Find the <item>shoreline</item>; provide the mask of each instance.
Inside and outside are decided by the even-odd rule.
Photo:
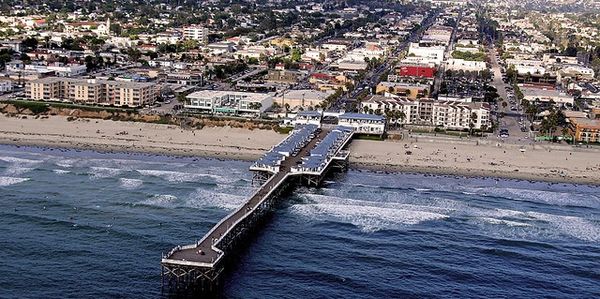
[[[448,176],[458,178],[472,178],[512,180],[543,183],[600,186],[600,182],[592,178],[566,178],[559,175],[537,175],[528,173],[493,171],[488,173],[478,170],[458,171],[451,169],[445,169],[434,166],[430,167],[406,166],[387,164],[375,164],[355,161],[349,163],[349,168],[358,171],[369,171],[379,173],[394,173],[417,174],[427,176]],[[0,138],[0,145],[46,149],[83,150],[101,153],[116,154],[141,154],[170,157],[184,157],[235,161],[252,162],[261,156],[259,155],[243,154],[229,156],[218,153],[206,151],[202,152],[195,152],[175,150],[164,148],[125,148],[125,146],[112,146],[88,144],[70,145],[55,143],[42,143],[27,141],[24,142],[10,141]]]
[[[474,170],[461,172],[457,172],[450,169],[431,168],[408,166],[405,167],[392,165],[367,165],[359,162],[354,165],[350,165],[350,169],[373,171],[373,172],[396,173],[418,174],[428,176],[447,176],[459,178],[475,178],[501,180],[512,180],[532,182],[556,184],[560,184],[583,185],[600,187],[600,181],[592,179],[581,178],[566,178],[559,176],[553,176],[537,175],[525,173],[511,172],[502,172],[496,171],[489,173],[485,173],[481,171]]]
[[[375,171],[443,175],[462,177],[479,177],[600,186],[600,148],[580,149],[562,145],[536,143],[527,145],[500,144],[495,139],[451,140],[421,136],[401,140],[376,141],[356,139],[350,145],[349,166],[354,169]],[[270,130],[255,130],[227,127],[206,127],[200,130],[184,130],[176,126],[146,123],[88,119],[69,121],[63,116],[51,116],[45,119],[10,117],[0,114],[0,144],[18,146],[45,147],[61,149],[89,150],[104,153],[137,153],[170,156],[209,158],[223,160],[255,161],[269,149],[286,136]]]

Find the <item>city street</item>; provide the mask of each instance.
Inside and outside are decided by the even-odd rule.
[[[518,111],[511,111],[510,106],[502,107],[499,100],[497,112],[504,112],[504,117],[499,119],[499,128],[507,128],[510,136],[505,141],[516,142],[521,142],[528,143],[531,137],[529,132],[521,132],[521,126],[518,120],[523,119],[525,127],[530,128],[525,116]],[[493,73],[494,75],[492,83],[497,90],[497,92],[502,100],[508,101],[508,95],[506,89],[508,85],[502,80],[502,73],[501,68],[496,57],[497,53],[495,47],[490,47],[489,51],[489,55]]]

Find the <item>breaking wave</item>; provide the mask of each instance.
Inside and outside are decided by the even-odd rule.
[[[450,210],[442,207],[438,208],[433,211],[431,207],[420,206],[411,204],[395,203],[375,202],[311,194],[303,194],[312,202],[301,204],[296,204],[291,207],[292,212],[313,220],[328,221],[335,221],[352,224],[358,227],[365,232],[372,232],[387,229],[394,229],[409,225],[415,225],[422,222],[443,219],[449,216],[444,213]]]
[[[139,173],[146,176],[153,176],[161,178],[170,182],[191,182],[198,181],[204,178],[209,178],[214,180],[220,183],[228,183],[233,181],[218,175],[198,173],[190,173],[173,171],[159,170],[150,170],[142,169],[140,170],[135,170]]]
[[[116,168],[101,167],[90,167],[91,172],[89,173],[95,178],[107,178],[114,177],[120,174],[125,170]]]
[[[119,180],[121,185],[120,186],[125,189],[131,190],[139,188],[143,183],[143,181],[139,179],[121,178]]]
[[[9,177],[6,177],[2,176],[1,178],[0,176],[0,186],[2,187],[20,183],[30,180],[30,178]]]

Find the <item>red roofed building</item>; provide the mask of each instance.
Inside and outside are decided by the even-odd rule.
[[[398,76],[405,77],[409,77],[430,78],[434,78],[436,73],[436,68],[432,66],[426,65],[401,65],[395,69]]]

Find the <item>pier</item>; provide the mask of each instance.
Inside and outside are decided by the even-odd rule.
[[[197,296],[213,294],[220,290],[221,282],[227,267],[232,262],[233,252],[243,250],[247,245],[246,241],[250,234],[272,209],[282,192],[300,184],[311,186],[318,186],[328,172],[334,169],[345,170],[347,167],[349,152],[344,149],[352,139],[354,132],[352,128],[339,126],[326,128],[321,128],[316,125],[304,125],[296,128],[281,142],[270,150],[249,168],[253,173],[253,184],[261,185],[256,192],[249,197],[247,201],[220,221],[199,241],[191,245],[177,246],[163,256],[161,262],[161,272],[163,291],[169,294],[185,294]]]

